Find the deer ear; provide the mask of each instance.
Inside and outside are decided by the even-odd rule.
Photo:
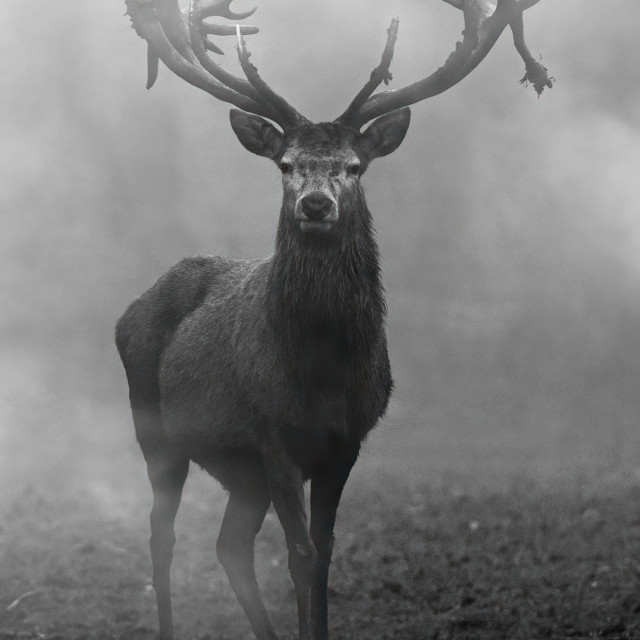
[[[403,140],[410,124],[410,109],[406,107],[401,109],[394,111],[375,120],[361,135],[360,140],[360,150],[364,160],[368,163],[375,158],[384,156],[389,154],[396,150]]]
[[[230,120],[232,128],[242,145],[248,150],[258,155],[272,159],[274,159],[279,155],[285,136],[266,120],[258,116],[250,114],[234,109],[230,110]]]

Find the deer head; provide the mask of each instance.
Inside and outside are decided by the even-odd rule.
[[[243,146],[250,151],[273,160],[283,173],[284,205],[288,224],[303,232],[330,232],[349,222],[341,221],[342,203],[359,192],[359,179],[373,159],[392,153],[403,140],[410,122],[409,105],[442,93],[459,82],[483,60],[508,24],[512,28],[516,47],[526,63],[526,73],[521,82],[531,82],[539,94],[552,84],[545,67],[533,59],[524,42],[522,13],[540,0],[467,0],[444,0],[464,12],[464,37],[443,65],[432,74],[406,87],[374,94],[381,83],[388,84],[391,79],[389,70],[397,37],[398,19],[392,20],[381,62],[342,115],[331,123],[313,124],[270,88],[252,63],[243,36],[256,33],[257,28],[245,25],[225,26],[210,24],[205,19],[215,16],[236,20],[244,19],[255,12],[234,13],[230,8],[231,0],[191,0],[189,9],[182,13],[177,0],[125,0],[136,32],[148,42],[148,89],[156,81],[159,58],[177,75],[214,96],[239,108],[231,111],[231,125]],[[207,36],[236,34],[238,55],[245,78],[236,77],[215,63],[206,51],[222,52]],[[372,120],[372,124],[361,133],[361,128]]]
[[[283,134],[262,118],[235,110],[231,111],[231,124],[242,145],[253,153],[272,159],[278,164],[283,176],[285,224],[303,232],[318,231],[325,232],[351,226],[349,220],[341,221],[342,212],[356,216],[355,207],[341,205],[352,202],[359,194],[359,180],[372,159],[389,154],[401,144],[409,125],[410,113],[407,107],[381,117],[362,133],[340,123],[303,124],[287,129]]]

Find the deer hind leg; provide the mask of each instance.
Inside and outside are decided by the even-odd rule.
[[[230,583],[245,613],[258,640],[278,640],[269,619],[257,584],[254,566],[254,542],[271,501],[265,479],[255,482],[254,486],[231,490],[228,504],[224,516],[217,543],[217,555],[227,574]]]
[[[337,510],[344,486],[358,454],[334,460],[330,467],[321,470],[314,475],[311,480],[311,523],[310,530],[312,539],[318,554],[318,558],[312,586],[311,599],[311,611],[313,634],[313,640],[328,640],[327,592],[329,567],[331,560],[334,536],[333,532]]]
[[[173,638],[173,628],[170,583],[170,571],[173,555],[173,549],[175,541],[174,524],[181,498],[183,486],[188,472],[189,459],[164,448],[145,453],[149,476],[153,491],[153,505],[150,516],[151,533],[150,546],[153,569],[153,584],[156,594],[159,624],[159,637],[164,640]]]

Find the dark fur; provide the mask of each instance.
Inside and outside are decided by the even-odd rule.
[[[340,496],[363,439],[386,410],[392,387],[384,326],[385,306],[375,234],[359,181],[347,168],[360,158],[363,170],[372,158],[391,152],[401,141],[408,125],[408,110],[374,123],[368,136],[335,124],[310,125],[285,136],[260,119],[236,112],[231,118],[234,129],[247,149],[279,161],[286,152],[295,159],[297,175],[287,179],[273,257],[260,261],[199,257],[183,259],[129,307],[116,326],[116,343],[126,370],[137,437],[146,459],[154,492],[151,545],[161,636],[172,637],[169,573],[174,539],[173,524],[190,459],[202,466],[231,492],[218,543],[218,554],[258,639],[272,640],[276,637],[259,595],[253,572],[253,540],[271,500],[284,527],[290,554],[290,568],[297,592],[301,639],[327,639],[326,591],[335,516]],[[303,232],[294,212],[301,194],[321,188],[335,200],[339,215],[328,231]],[[312,478],[310,532],[302,498],[302,480]]]
[[[227,485],[232,481],[209,458],[241,457],[245,452],[260,457],[260,430],[267,428],[285,429],[292,458],[304,469],[305,478],[312,476],[313,468],[342,447],[356,448],[386,409],[392,386],[383,325],[385,306],[379,271],[378,252],[363,194],[359,191],[353,203],[341,203],[356,214],[343,222],[352,228],[339,239],[295,237],[282,213],[274,256],[262,261],[231,260],[214,257],[194,257],[181,261],[129,307],[116,326],[116,342],[128,376],[132,407],[161,412],[161,424],[136,423],[137,436],[143,450],[153,450],[166,438]]]

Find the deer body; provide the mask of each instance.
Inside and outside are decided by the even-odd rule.
[[[303,640],[328,638],[326,592],[335,516],[342,489],[359,452],[361,442],[387,408],[392,384],[384,327],[385,305],[372,223],[359,179],[371,159],[391,152],[402,142],[410,120],[406,108],[378,120],[362,135],[338,123],[306,124],[282,134],[261,118],[232,111],[232,125],[241,142],[252,151],[276,161],[282,170],[284,194],[273,257],[263,260],[230,260],[212,257],[188,258],[174,267],[124,313],[116,328],[116,342],[127,373],[137,437],[145,456],[154,493],[151,547],[162,636],[172,637],[169,573],[174,538],[173,525],[190,459],[203,467],[231,492],[218,543],[218,555],[259,640],[276,638],[259,595],[253,571],[253,541],[272,502],[284,527],[298,602],[300,635]],[[308,527],[304,505],[303,482],[311,478],[312,521]]]
[[[199,257],[183,260],[128,309],[117,328],[118,343],[132,384],[136,383],[135,365],[144,370],[143,383],[153,377],[161,423],[138,435],[140,441],[152,444],[157,437],[167,437],[188,456],[231,487],[209,458],[243,452],[259,458],[263,431],[277,428],[306,478],[340,446],[357,452],[360,442],[383,413],[392,387],[383,322],[385,310],[376,249],[363,196],[359,195],[363,224],[358,234],[338,243],[315,238],[294,239],[282,228],[274,256],[260,261]],[[283,211],[281,226],[288,221]]]
[[[129,307],[116,326],[116,341],[127,375],[136,434],[145,458],[154,498],[151,514],[151,553],[161,638],[173,638],[170,584],[175,519],[190,461],[200,464],[230,491],[216,551],[258,640],[277,640],[255,581],[253,543],[271,503],[284,529],[298,609],[299,640],[328,640],[327,588],[336,514],[342,491],[364,438],[386,410],[392,386],[384,326],[385,307],[376,242],[359,178],[373,159],[392,153],[404,139],[410,121],[409,105],[441,93],[460,81],[479,64],[508,25],[527,68],[526,78],[540,92],[552,83],[544,67],[533,59],[524,42],[522,14],[539,0],[445,0],[465,14],[464,38],[442,67],[418,82],[396,90],[373,94],[382,82],[388,83],[399,21],[392,20],[381,61],[344,113],[332,123],[312,124],[267,85],[252,64],[242,36],[258,32],[256,27],[213,25],[204,20],[215,15],[238,21],[254,12],[233,13],[229,0],[191,0],[185,15],[177,0],[125,0],[134,28],[148,43],[148,88],[156,81],[159,60],[184,80],[241,109],[231,111],[231,126],[245,149],[274,161],[283,173],[283,199],[273,257],[260,261],[200,257],[183,260]],[[207,51],[220,52],[209,35],[237,35],[239,61],[246,78],[236,77],[215,63]],[[307,522],[303,486],[310,479],[311,521]]]

